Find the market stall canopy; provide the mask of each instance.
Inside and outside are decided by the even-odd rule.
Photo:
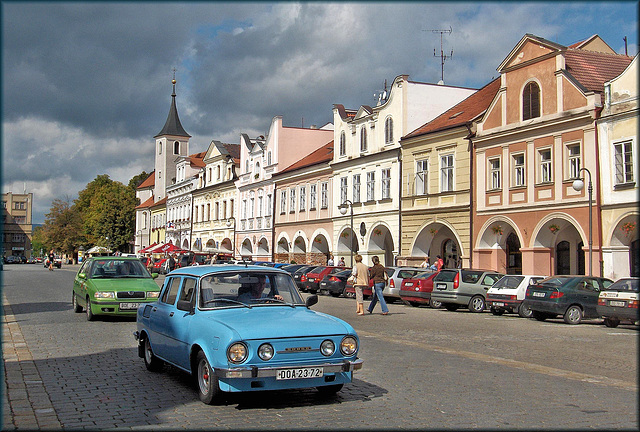
[[[178,247],[170,243],[164,243],[166,244],[161,244],[156,246],[151,249],[150,249],[146,252],[155,253],[179,252],[185,252],[187,251],[183,251]]]
[[[158,245],[159,244],[155,242],[150,245],[138,251],[138,253],[144,253],[148,252],[154,247]]]
[[[85,254],[96,254],[94,255],[108,254],[112,252],[111,250],[105,247],[101,246],[94,246],[85,252]]]

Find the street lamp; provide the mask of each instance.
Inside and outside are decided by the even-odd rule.
[[[345,215],[348,208],[350,211],[350,226],[351,230],[350,235],[350,243],[349,250],[350,248],[351,265],[352,269],[353,267],[353,211],[353,203],[347,199],[340,205],[337,207],[342,215]]]
[[[592,195],[593,189],[591,175],[590,171],[586,168],[580,168],[578,172],[585,171],[588,175],[588,187],[589,213],[589,220],[588,224],[589,234],[589,276],[592,276]],[[572,185],[573,189],[577,191],[581,191],[584,187],[584,179],[579,178],[574,181]]]

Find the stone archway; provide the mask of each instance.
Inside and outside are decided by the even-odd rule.
[[[339,255],[345,257],[345,262],[352,267],[356,262],[350,263],[350,257],[356,255],[359,250],[359,246],[357,237],[355,232],[350,229],[350,227],[345,227],[340,233],[338,237],[337,246],[337,251]]]
[[[370,232],[368,248],[367,254],[370,256],[378,255],[383,266],[395,266],[393,253],[394,247],[393,238],[387,226],[380,224],[375,226]]]

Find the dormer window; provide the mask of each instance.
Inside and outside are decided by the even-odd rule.
[[[523,91],[523,98],[522,96],[523,104],[523,120],[526,120],[538,117],[540,117],[540,89],[537,83],[533,82],[529,82],[525,87]]]
[[[360,151],[362,152],[366,152],[367,150],[367,138],[366,125],[365,125],[361,127],[360,136]]]

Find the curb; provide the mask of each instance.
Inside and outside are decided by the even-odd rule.
[[[16,320],[7,298],[3,295],[2,339],[3,375],[3,403],[2,430],[9,430],[24,429],[28,430],[41,429],[62,429],[62,425],[59,420],[28,346],[25,341],[19,325]]]

